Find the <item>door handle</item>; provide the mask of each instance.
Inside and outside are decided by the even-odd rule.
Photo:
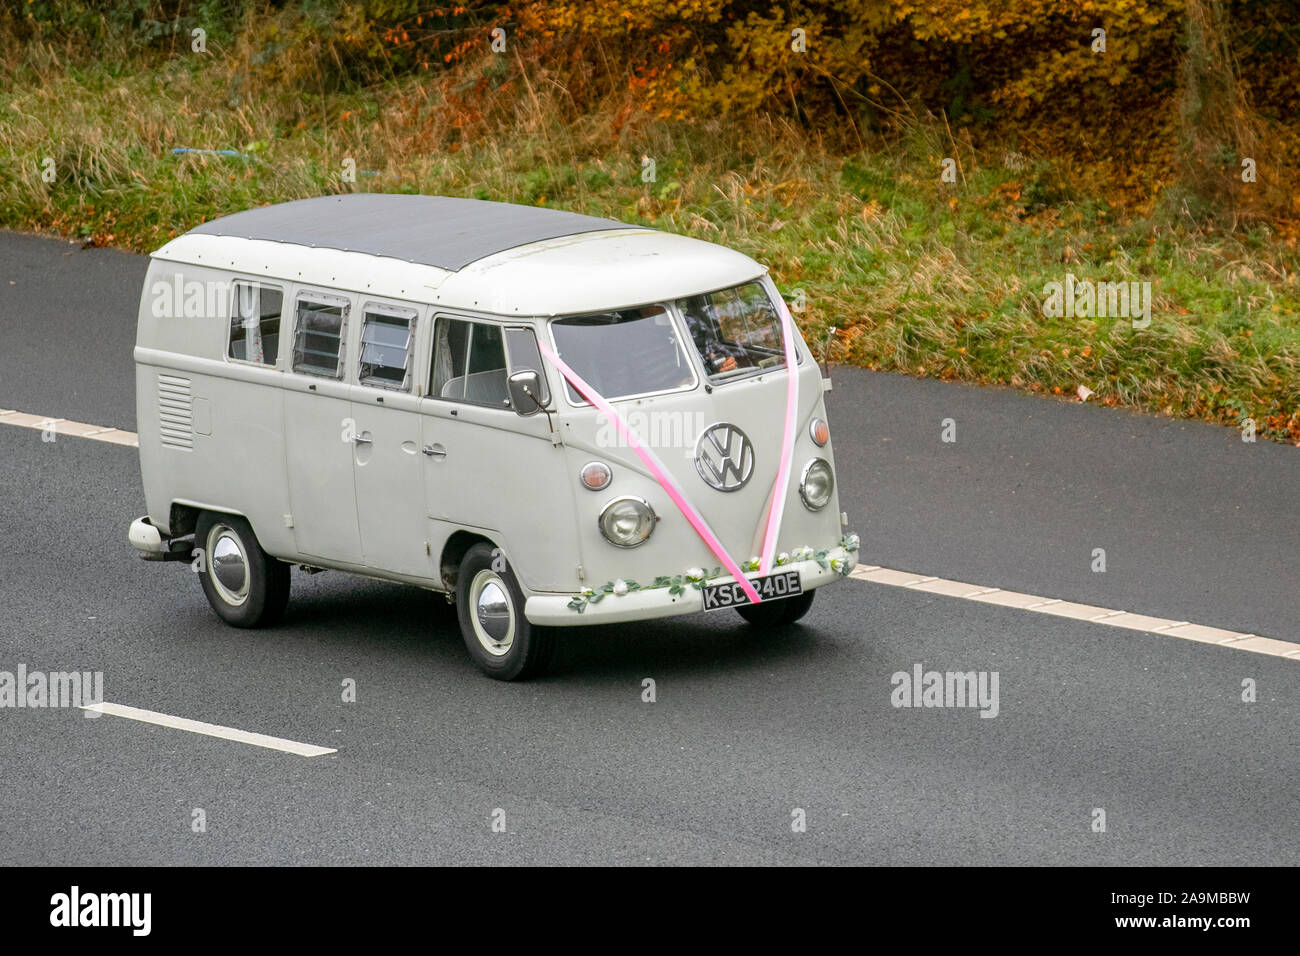
[[[373,444],[372,438],[363,437],[359,434],[353,436],[352,440],[355,445],[366,445]]]
[[[440,460],[445,458],[447,453],[444,447],[439,444],[425,444],[422,449],[424,455]]]

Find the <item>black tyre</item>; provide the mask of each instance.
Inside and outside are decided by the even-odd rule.
[[[474,663],[487,675],[498,680],[511,681],[536,676],[544,672],[552,657],[554,649],[554,631],[531,625],[523,615],[525,599],[516,577],[501,553],[489,544],[481,542],[469,548],[461,562],[456,587],[458,620],[464,642]]]
[[[197,519],[194,548],[201,550],[199,577],[204,593],[213,609],[227,624],[242,628],[254,628],[272,625],[283,616],[290,594],[290,565],[273,558],[262,549],[248,522],[243,517],[205,512]]]
[[[744,620],[753,626],[764,629],[771,629],[791,625],[803,617],[811,607],[816,591],[811,590],[792,597],[765,601],[755,604],[744,605],[735,609]]]

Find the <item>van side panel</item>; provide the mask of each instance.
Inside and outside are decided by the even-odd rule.
[[[245,515],[264,549],[278,557],[293,556],[293,540],[284,518],[290,511],[287,498],[280,370],[227,360],[232,274],[204,267],[154,260],[149,268],[140,307],[135,355],[140,464],[148,512],[155,525],[169,534],[173,503]],[[280,364],[291,345],[287,338],[280,343]]]
[[[426,399],[422,403],[422,444],[439,449],[442,457],[425,459],[425,485],[431,538],[439,549],[454,531],[464,529],[482,533],[500,546],[528,591],[558,591],[576,588],[578,566],[582,561],[573,500],[579,489],[577,468],[569,468],[563,446],[551,444],[549,420],[542,414],[521,418],[512,411]]]

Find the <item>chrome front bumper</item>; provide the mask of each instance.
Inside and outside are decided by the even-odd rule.
[[[535,594],[527,598],[524,613],[530,623],[540,626],[583,626],[636,621],[703,612],[703,596],[701,591],[688,585],[684,593],[677,596],[671,595],[668,588],[645,588],[620,595],[608,594],[597,603],[588,603],[581,613],[569,606],[575,594]],[[823,568],[816,560],[795,561],[773,568],[771,572],[798,570],[802,589],[808,591],[835,582],[844,576],[838,568],[845,567],[852,569],[856,563],[856,553],[837,546],[826,554],[827,568]],[[707,583],[714,584],[735,582],[734,576],[711,578]],[[755,572],[745,576],[752,578],[760,576]]]

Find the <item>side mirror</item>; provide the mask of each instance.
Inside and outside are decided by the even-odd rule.
[[[542,391],[539,372],[531,369],[525,369],[510,374],[508,378],[508,393],[512,406],[518,415],[527,417],[543,409],[539,397]]]

